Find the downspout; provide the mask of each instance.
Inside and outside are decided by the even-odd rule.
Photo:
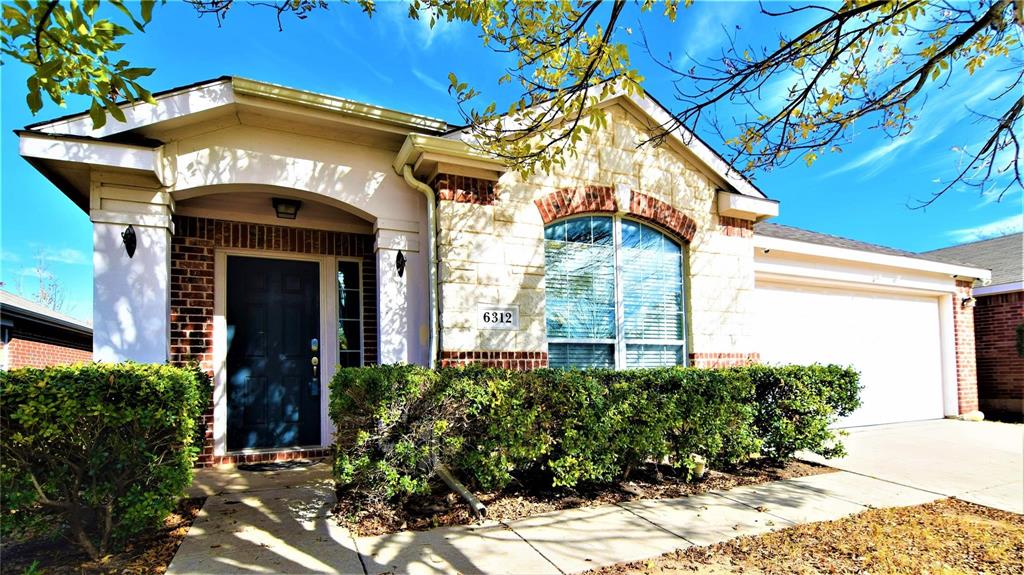
[[[429,350],[428,367],[435,368],[437,363],[438,353],[438,294],[436,242],[437,235],[436,228],[436,201],[433,189],[425,183],[415,178],[411,166],[404,164],[402,168],[402,176],[407,184],[425,195],[427,203],[427,236],[428,284],[428,302],[429,307],[428,320],[428,346]]]

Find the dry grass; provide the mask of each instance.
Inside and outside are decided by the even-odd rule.
[[[948,499],[920,506],[871,510],[845,519],[803,525],[755,537],[744,537],[711,546],[689,548],[648,561],[616,565],[593,572],[601,575],[689,573],[812,574],[884,573],[901,574],[964,574],[969,573],[1024,574],[1024,516],[1000,511],[952,499]]]

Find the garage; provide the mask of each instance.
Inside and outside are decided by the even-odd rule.
[[[758,281],[756,288],[755,334],[762,361],[768,363],[833,363],[853,366],[862,373],[862,407],[838,424],[847,427],[940,418],[944,416],[939,298],[865,289],[849,289]]]

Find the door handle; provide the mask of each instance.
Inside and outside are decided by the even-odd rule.
[[[311,362],[314,378],[317,374],[318,366],[319,362],[318,358],[315,356],[311,358]]]

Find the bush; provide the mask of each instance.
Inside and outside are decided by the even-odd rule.
[[[856,373],[839,367],[760,367],[725,369],[670,368],[627,370],[539,370],[520,372],[475,366],[432,371],[412,365],[341,369],[332,381],[330,415],[337,429],[335,475],[340,485],[358,488],[371,498],[395,500],[428,491],[435,464],[444,463],[466,482],[483,489],[501,488],[516,480],[563,487],[623,480],[635,469],[650,462],[663,462],[688,474],[694,453],[718,468],[739,465],[759,449],[777,461],[804,447],[828,454],[833,436],[826,426],[856,406]]]
[[[352,485],[373,486],[369,493],[388,499],[402,498],[427,492],[435,464],[450,459],[452,453],[460,449],[466,420],[463,414],[469,399],[461,398],[454,387],[441,385],[437,373],[424,368],[406,365],[367,368],[343,368],[335,375],[330,384],[329,414],[335,425],[335,445],[334,474],[340,486]]]
[[[441,371],[449,377],[469,377],[483,383],[485,403],[475,406],[477,419],[457,467],[466,470],[472,481],[485,488],[501,488],[518,475],[543,476],[552,486],[570,486],[590,482],[607,482],[623,478],[645,462],[668,460],[675,465],[688,465],[690,455],[696,452],[721,465],[733,464],[757,449],[756,441],[748,432],[753,414],[748,401],[753,392],[748,379],[738,370],[705,370],[678,368],[621,371],[603,370],[536,370],[528,373],[458,368]]]
[[[0,373],[0,484],[2,491],[2,528],[5,535],[46,526],[53,528],[66,526],[75,542],[94,559],[146,527],[159,526],[191,482],[193,465],[198,448],[194,445],[197,419],[208,398],[201,395],[194,370],[158,365],[125,363],[121,364],[91,364],[21,369]]]
[[[840,417],[848,415],[860,406],[859,391],[859,375],[855,370],[832,365],[814,365],[810,366],[754,366],[747,368],[756,389],[755,405],[756,409],[755,424],[756,432],[763,442],[762,455],[775,462],[781,462],[800,450],[808,450],[829,458],[845,455],[845,450],[835,431],[828,428]]]

